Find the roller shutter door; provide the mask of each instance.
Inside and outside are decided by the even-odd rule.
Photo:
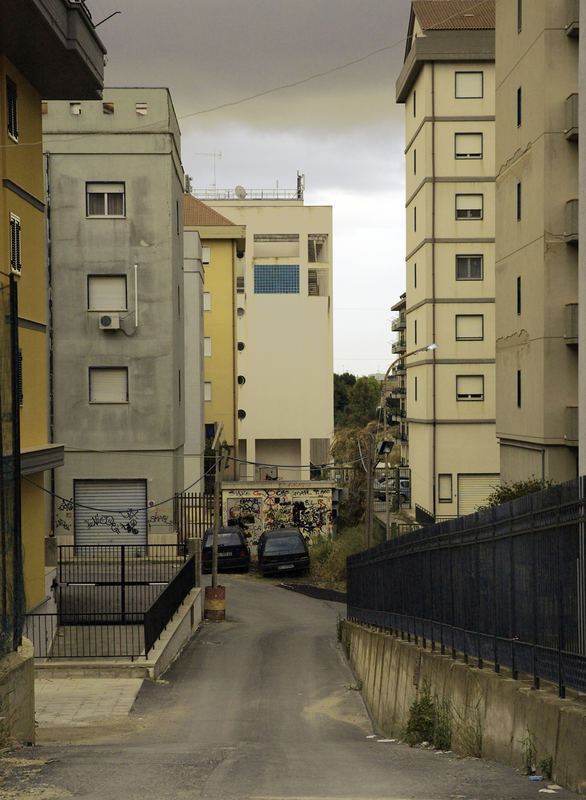
[[[460,474],[458,477],[458,514],[462,516],[473,513],[477,510],[477,506],[484,503],[494,486],[499,484],[499,474]]]
[[[147,545],[146,480],[83,481],[78,479],[74,484],[75,518],[75,545]]]

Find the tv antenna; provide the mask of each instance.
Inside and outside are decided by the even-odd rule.
[[[214,151],[213,153],[205,152],[204,153],[198,152],[194,153],[194,155],[199,156],[211,157],[213,160],[213,190],[215,191],[217,190],[216,179],[216,168],[217,160],[222,159],[222,153]]]

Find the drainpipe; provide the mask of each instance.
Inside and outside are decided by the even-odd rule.
[[[46,235],[47,247],[46,251],[47,271],[47,295],[48,299],[47,312],[48,340],[48,357],[49,425],[49,443],[55,443],[54,377],[54,335],[53,320],[52,277],[51,240],[51,202],[50,179],[50,153],[46,152],[44,156],[45,160],[45,169]],[[50,530],[55,532],[55,470],[53,467],[50,471]]]
[[[431,104],[432,146],[432,220],[431,243],[432,281],[432,342],[437,343],[436,322],[436,208],[435,135],[435,62],[431,62]],[[435,349],[432,354],[432,495],[433,501],[432,512],[435,519],[436,513],[436,476],[437,466],[436,462],[437,442],[436,397],[436,354]]]
[[[238,375],[237,354],[237,331],[236,308],[236,299],[237,285],[236,273],[237,241],[233,239],[232,242],[232,338],[233,360],[233,376],[232,380],[233,388],[233,407],[232,411],[233,415],[233,478],[236,482],[239,478],[239,466],[240,462],[236,460],[239,456],[238,449],[238,419],[237,415],[238,405],[238,386],[237,379]]]

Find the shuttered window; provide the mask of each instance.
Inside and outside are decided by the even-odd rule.
[[[456,219],[483,219],[483,194],[457,194],[455,199],[456,213]]]
[[[483,280],[483,255],[456,255],[456,280]]]
[[[211,311],[211,292],[209,291],[204,291],[203,294],[203,311]]]
[[[204,337],[204,356],[207,357],[211,357],[212,355],[212,342],[211,337]]]
[[[88,278],[88,310],[101,310],[118,311],[127,309],[127,283],[125,275],[90,275]]]
[[[456,340],[465,340],[474,341],[483,340],[484,336],[484,319],[483,315],[456,315],[455,320],[456,336]]]
[[[86,183],[86,212],[87,216],[125,216],[125,187],[124,183]]]
[[[132,480],[108,480],[96,481],[74,480],[75,519],[74,528],[76,546],[114,545],[139,546],[147,544],[147,498],[146,479],[134,479]]]
[[[11,213],[10,216],[10,267],[12,272],[19,274],[21,273],[21,227],[20,218]]]
[[[457,401],[482,401],[484,398],[484,375],[458,375],[456,378]]]
[[[204,401],[210,402],[212,399],[212,383],[210,382],[204,382]]]
[[[18,119],[17,90],[17,86],[8,76],[6,79],[6,95],[7,117],[7,130],[10,137],[16,140],[18,139]]]
[[[479,71],[457,71],[455,74],[455,98],[483,98],[483,72]]]
[[[125,367],[90,367],[89,372],[89,399],[91,403],[128,403],[128,369]]]
[[[452,485],[452,474],[438,474],[438,499],[440,503],[451,503],[453,498]]]
[[[455,157],[459,159],[480,159],[483,155],[483,138],[482,133],[455,133]]]

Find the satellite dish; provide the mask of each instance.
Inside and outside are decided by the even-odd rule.
[[[244,199],[246,196],[246,191],[244,187],[240,185],[235,186],[235,194],[238,199]]]

